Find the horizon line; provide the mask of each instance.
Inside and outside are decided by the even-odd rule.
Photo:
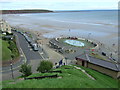
[[[82,9],[80,10],[50,10],[52,11],[91,11],[100,10],[104,10],[102,11],[107,10],[120,10],[118,9],[85,9],[87,10]],[[48,10],[50,9],[0,9],[1,10]]]

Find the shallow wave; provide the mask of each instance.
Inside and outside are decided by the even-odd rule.
[[[113,23],[111,22],[107,23],[95,22],[88,22],[86,21],[85,23],[85,20],[80,22],[81,21],[72,21],[68,20],[66,21],[62,20],[52,19],[52,21],[63,22],[64,23],[68,23],[81,24],[93,25],[106,26],[106,25],[111,26],[118,26],[118,24],[117,23]]]

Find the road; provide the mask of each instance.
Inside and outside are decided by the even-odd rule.
[[[30,60],[42,59],[42,58],[38,52],[37,51],[33,51],[33,50],[29,44],[24,37],[24,36],[19,33],[15,32],[15,33],[19,38],[19,40],[21,48],[23,51],[25,55],[27,60],[29,61]]]
[[[32,71],[35,71],[36,69],[36,67],[35,66],[39,63],[37,62],[41,62],[39,61],[43,59],[43,56],[39,53],[43,53],[39,51],[33,51],[33,50],[30,46],[29,44],[24,37],[24,36],[19,33],[15,32],[13,33],[16,35],[17,35],[19,42],[20,47],[23,53],[23,55],[21,55],[21,59],[20,61],[13,65],[14,71],[13,69],[14,77],[17,77],[21,75],[19,71],[19,68],[22,63],[23,60],[21,60],[25,58],[23,58],[24,55],[26,59],[28,64],[32,65],[33,66]],[[8,67],[3,67],[2,69],[3,73],[2,71],[0,74],[2,74],[2,78],[3,80],[7,80],[12,79],[11,74],[10,66],[6,66]]]

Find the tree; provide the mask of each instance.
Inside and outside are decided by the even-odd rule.
[[[22,75],[25,76],[25,77],[31,75],[32,74],[31,70],[31,66],[26,64],[25,62],[22,66],[21,64],[21,69],[19,71],[24,74]]]
[[[51,69],[52,69],[53,65],[54,64],[50,61],[42,60],[44,61],[41,61],[37,69],[37,71],[42,72],[42,73],[47,72]]]

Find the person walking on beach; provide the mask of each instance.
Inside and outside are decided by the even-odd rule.
[[[62,64],[62,60],[59,61],[59,66],[63,65]]]

